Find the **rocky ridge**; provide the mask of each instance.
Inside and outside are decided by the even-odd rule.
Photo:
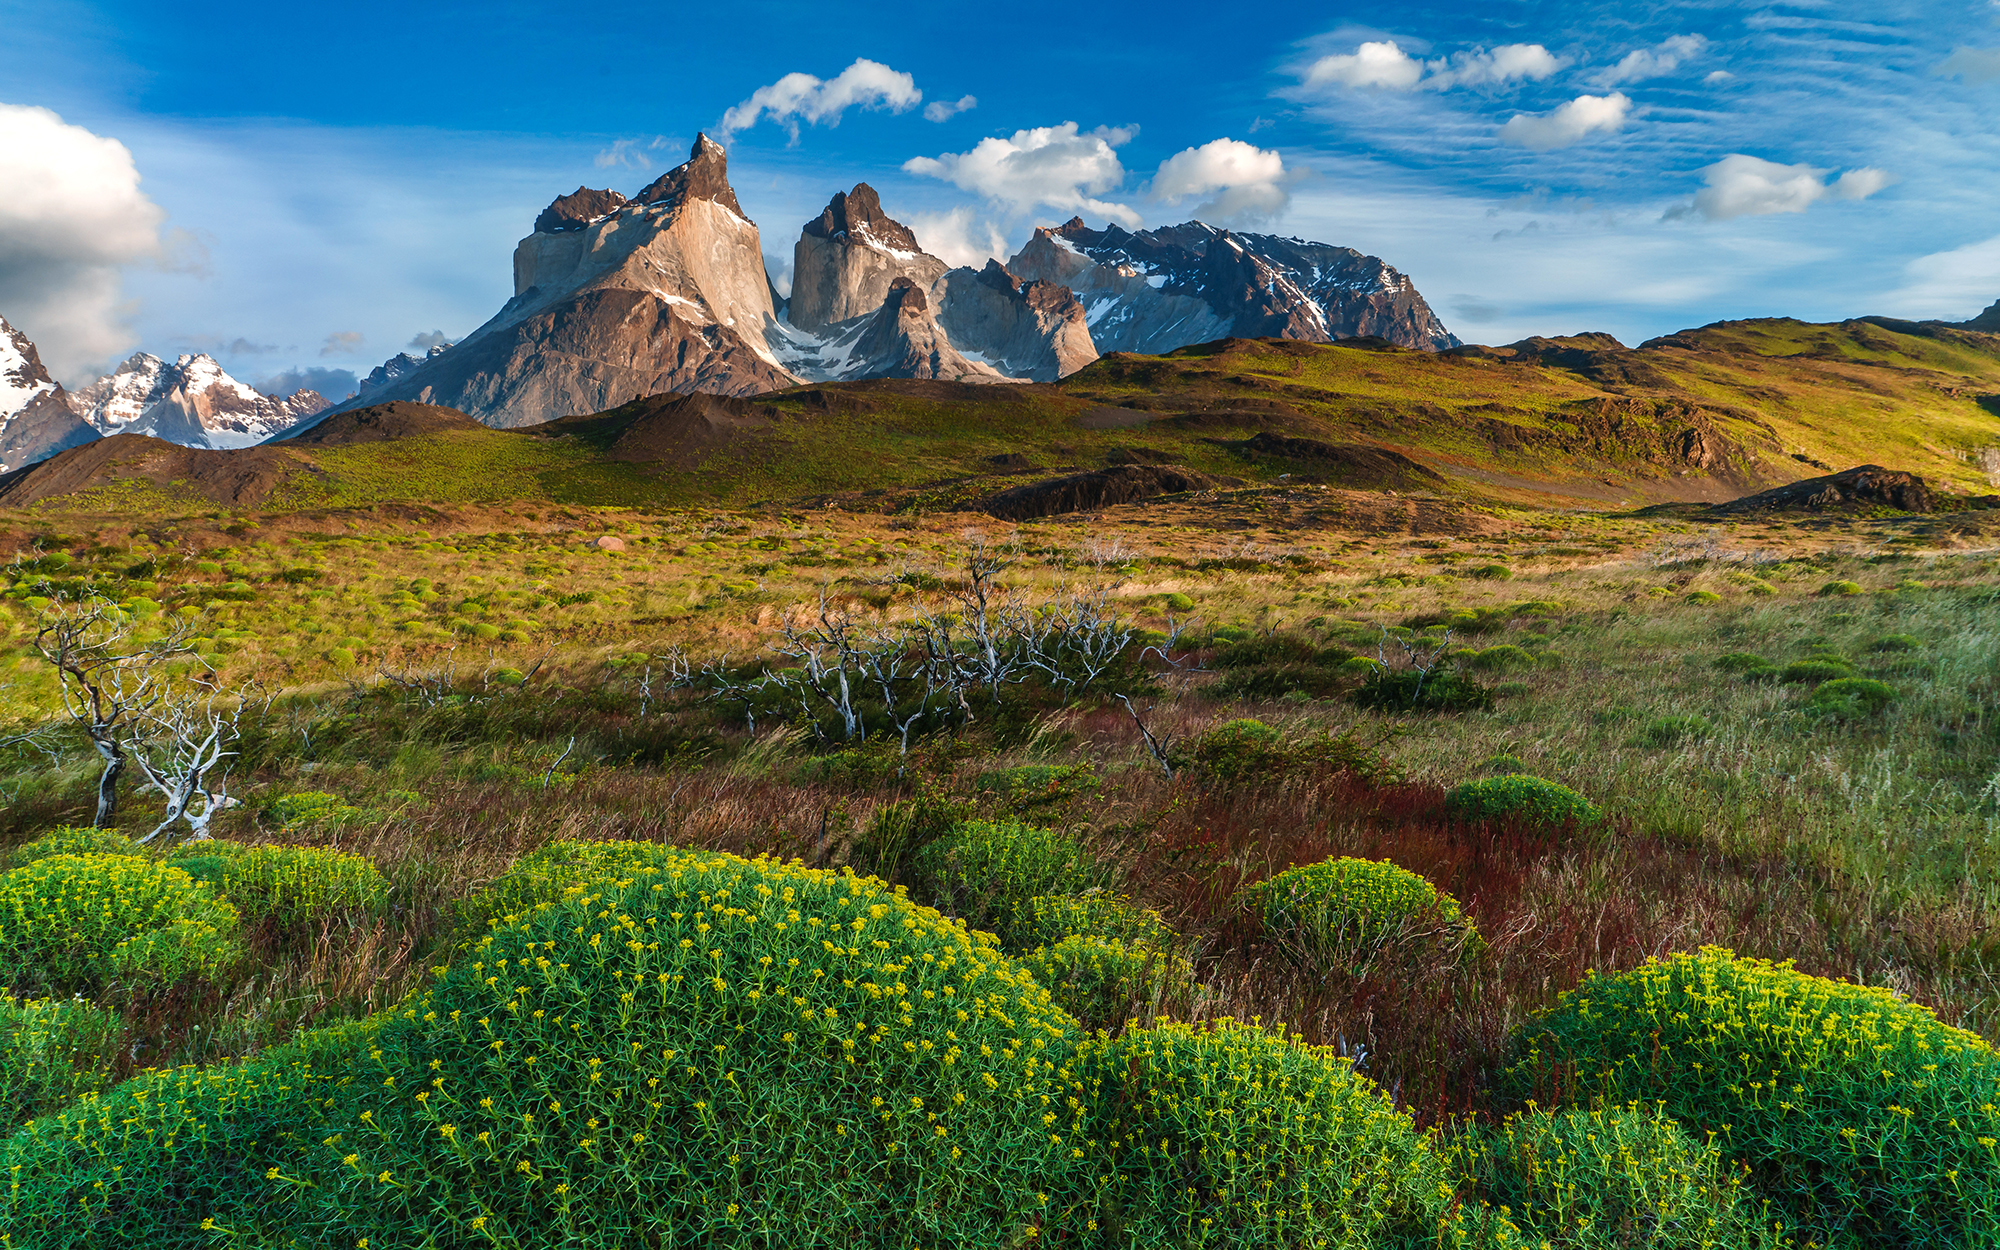
[[[213,358],[205,354],[181,354],[172,364],[142,351],[121,364],[115,371],[75,393],[70,400],[79,416],[103,436],[128,433],[147,435],[184,446],[219,450],[246,447],[262,442],[328,407],[328,402],[314,390],[301,390],[286,398],[265,395],[231,377]]]

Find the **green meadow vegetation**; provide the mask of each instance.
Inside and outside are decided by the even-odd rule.
[[[1485,1248],[2000,1247],[2000,563],[1984,512],[1862,510],[1722,518],[1677,505],[1572,510],[1511,484],[1394,494],[1288,481],[1204,437],[1239,426],[1079,430],[1070,409],[1162,395],[1180,374],[1367,427],[1375,394],[1469,411],[1498,369],[1558,440],[1493,455],[1460,421],[1466,461],[1544,484],[1604,468],[1560,426],[1602,396],[1556,363],[1271,347],[1104,362],[999,430],[886,389],[876,408],[775,427],[797,457],[765,466],[745,443],[675,475],[603,458],[599,427],[325,448],[253,512],[135,491],[49,499],[0,520],[0,1024],[0,1247],[939,1246]],[[1590,368],[1660,369],[1659,389],[1780,387],[1832,457],[1851,433],[1813,408],[1867,370],[1939,466],[1980,435],[1977,406],[1914,381],[1918,370],[1987,377],[1988,357],[1890,325],[1761,323],[1691,332],[1689,346],[1595,358]],[[1073,464],[1140,437],[1246,485],[1016,524],[949,508],[990,479],[961,470],[1002,450]],[[79,622],[68,684],[48,654],[64,622]],[[129,712],[93,722],[77,672]]]

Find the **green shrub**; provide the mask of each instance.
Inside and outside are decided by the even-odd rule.
[[[1477,566],[1469,570],[1470,576],[1483,580],[1510,580],[1514,575],[1512,570],[1506,565],[1497,563],[1491,563]]]
[[[26,1121],[40,1117],[81,1096],[103,1087],[121,1024],[116,1015],[80,999],[22,1000],[0,995],[0,1138]]]
[[[1713,727],[1705,718],[1698,715],[1669,715],[1653,718],[1640,730],[1639,739],[1642,744],[1653,747],[1665,747],[1677,745],[1684,742],[1704,739],[1713,733]]]
[[[1463,653],[1462,660],[1470,668],[1484,672],[1510,672],[1533,668],[1536,664],[1535,657],[1523,648],[1512,644],[1502,644],[1480,650]]]
[[[357,660],[355,653],[350,649],[343,647],[333,647],[326,652],[326,658],[334,667],[343,671],[349,670],[355,667]]]
[[[70,992],[95,989],[118,975],[170,981],[185,975],[215,976],[239,957],[237,911],[179,869],[122,854],[54,855],[0,874],[0,967],[11,971],[14,990]]]
[[[488,887],[461,900],[455,906],[454,947],[477,943],[502,916],[532,910],[537,904],[558,901],[568,889],[587,881],[622,879],[640,871],[657,871],[678,861],[679,849],[662,844],[625,841],[557,841],[522,856]]]
[[[1841,597],[1859,595],[1865,593],[1865,588],[1858,583],[1848,580],[1837,580],[1825,584],[1818,593],[1823,596]]]
[[[1999,1244],[1991,1214],[2000,1208],[2000,1058],[1978,1036],[1942,1025],[1930,1012],[1889,992],[1810,976],[1791,968],[1710,947],[1649,962],[1625,974],[1590,977],[1521,1035],[1504,1083],[1517,1095],[1557,1086],[1604,1105],[1655,1104],[1694,1133],[1712,1133],[1724,1156],[1748,1165],[1754,1185],[1788,1215],[1787,1224],[1825,1240],[1872,1245],[1989,1247]]]
[[[1453,1159],[1475,1181],[1475,1193],[1489,1210],[1503,1209],[1510,1232],[1522,1233],[1526,1245],[1558,1250],[1748,1250],[1780,1244],[1758,1218],[1760,1204],[1742,1192],[1740,1172],[1726,1165],[1713,1145],[1701,1143],[1656,1109],[1641,1111],[1636,1104],[1622,1108],[1517,1113],[1491,1131],[1466,1133]]]
[[[974,804],[951,793],[942,782],[925,780],[915,796],[879,808],[859,838],[853,857],[857,867],[893,882],[902,882],[913,866],[919,852],[975,815]]]
[[[1499,753],[1486,757],[1475,766],[1479,771],[1495,775],[1524,774],[1528,771],[1526,764],[1517,756],[1507,753]]]
[[[1410,952],[1441,949],[1454,952],[1479,941],[1475,928],[1450,895],[1439,891],[1429,880],[1389,862],[1342,857],[1286,870],[1241,892],[1245,902],[1261,914],[1267,932],[1298,958],[1325,967],[1366,962],[1392,946]]]
[[[1351,678],[1356,677],[1366,679],[1385,670],[1386,666],[1380,661],[1372,657],[1355,656],[1339,664],[1335,671],[1338,675]]]
[[[1723,672],[1739,674],[1772,667],[1769,661],[1755,654],[1737,652],[1718,657],[1713,663],[1715,668]]]
[[[1049,991],[1055,1003],[1075,1017],[1087,1029],[1116,1030],[1135,1017],[1150,1016],[1187,997],[1195,977],[1191,963],[1176,951],[1143,943],[1086,935],[1073,935],[1032,952],[1023,962],[1039,983]]]
[[[1094,890],[1080,895],[1050,895],[1031,898],[1028,940],[1044,947],[1074,936],[1086,936],[1166,947],[1174,945],[1178,937],[1156,911],[1140,908],[1123,895]]]
[[[924,847],[915,857],[914,872],[918,895],[972,927],[995,932],[1008,950],[1033,950],[1034,898],[1047,895],[1080,893],[1096,884],[1102,872],[1093,858],[1069,835],[1013,819],[966,821]]]
[[[1723,596],[1710,590],[1698,589],[1687,593],[1684,597],[1684,601],[1693,604],[1706,606],[1723,602]]]
[[[1808,698],[1807,707],[1809,711],[1819,715],[1842,719],[1859,720],[1877,715],[1897,698],[1895,689],[1882,681],[1863,678],[1840,678],[1827,681],[1817,687]]]
[[[1842,660],[1827,658],[1813,658],[1793,662],[1783,666],[1778,675],[1780,681],[1793,684],[1816,683],[1853,677],[1857,674],[1853,666]]]
[[[322,848],[262,844],[253,846],[214,841],[189,843],[170,861],[209,885],[236,907],[246,921],[253,924],[269,919],[287,927],[338,911],[383,906],[389,884],[372,862],[360,855]]]
[[[1568,787],[1529,775],[1518,774],[1465,782],[1454,788],[1446,797],[1446,809],[1460,819],[1470,821],[1521,819],[1547,825],[1557,825],[1573,822],[1579,825],[1592,825],[1602,818],[1601,810]]]
[[[1065,804],[1097,790],[1100,783],[1093,767],[1087,763],[1073,765],[1030,765],[981,773],[974,787],[981,792],[997,795],[1011,808],[1017,810]]]
[[[1378,753],[1360,741],[1356,728],[1337,734],[1323,730],[1309,737],[1287,737],[1281,730],[1252,718],[1238,718],[1211,727],[1184,748],[1176,748],[1170,757],[1176,766],[1211,780],[1227,783],[1257,781],[1272,782],[1316,768],[1344,769],[1370,778],[1387,775],[1392,767]]]
[[[1083,1107],[1064,1104],[1076,1026],[1027,975],[974,935],[873,880],[719,854],[686,852],[620,882],[595,881],[499,924],[426,992],[383,1024],[356,1101],[376,1125],[314,1151],[329,1245],[384,1244],[678,1245],[1000,1246],[1049,1214],[1043,1195],[1091,1136]]]
[[[344,804],[337,796],[324,792],[301,792],[279,797],[267,804],[262,814],[284,828],[308,824],[345,822],[362,814],[362,809]]]
[[[1444,713],[1489,710],[1493,704],[1493,695],[1461,669],[1440,667],[1429,672],[1411,668],[1400,669],[1378,666],[1354,694],[1355,702],[1365,708],[1387,711],[1428,711]]]
[[[137,858],[146,858],[146,852],[130,839],[114,831],[92,827],[59,826],[50,832],[15,849],[3,862],[9,867],[19,867],[50,856],[90,854],[120,855]]]
[[[1185,593],[1174,592],[1162,595],[1162,600],[1165,606],[1170,612],[1183,613],[1193,611],[1196,605],[1195,601]]]
[[[1922,647],[1922,639],[1910,634],[1901,633],[1887,635],[1877,640],[1868,649],[1875,653],[1901,653],[1917,651]]]
[[[1095,1210],[1096,1244],[1134,1250],[1264,1250],[1268,1247],[1430,1245],[1453,1185],[1427,1140],[1384,1094],[1327,1047],[1310,1046],[1249,1024],[1224,1019],[1205,1025],[1167,1024],[1089,1043],[1080,1061],[1097,1146],[1077,1178],[1092,1185],[1082,1204]]]

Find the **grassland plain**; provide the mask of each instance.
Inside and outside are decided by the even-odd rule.
[[[317,465],[251,512],[126,485],[1,516],[0,675],[10,733],[60,723],[55,680],[32,643],[39,619],[93,598],[118,603],[143,630],[197,623],[183,678],[269,694],[241,740],[218,837],[341,849],[380,867],[387,893],[373,902],[248,925],[233,974],[105,991],[120,1039],[77,1060],[98,1086],[148,1067],[258,1056],[300,1032],[389,1010],[451,963],[474,898],[524,854],[565,840],[622,838],[880,871],[923,892],[886,840],[978,819],[1056,829],[1090,864],[1068,889],[1158,915],[1194,976],[1135,976],[1141,1022],[1258,1017],[1346,1054],[1420,1124],[1455,1134],[1516,1111],[1494,1093],[1523,1030],[1583,980],[1709,944],[1898,992],[1990,1042],[2000,1037],[1999,513],[1860,511],[1714,520],[1688,506],[1614,506],[1690,495],[1681,460],[1618,453],[1583,420],[1612,394],[1545,363],[1261,345],[1161,361],[1109,360],[1060,393],[1022,388],[1011,417],[907,395],[800,419],[673,475],[604,457],[604,427],[539,437],[494,433],[313,451]],[[873,631],[954,610],[975,548],[1001,560],[999,594],[1026,608],[1085,592],[1139,628],[1127,684],[1073,699],[1030,687],[902,754],[877,722],[860,742],[797,716],[745,716],[673,677],[684,659],[772,664],[770,646],[826,609]],[[1695,332],[1693,345],[1594,355],[1590,369],[1661,370],[1677,393],[1783,392],[1740,420],[1714,399],[1700,428],[1765,457],[1888,461],[1969,493],[1985,483],[1966,453],[1995,427],[1977,397],[2000,384],[1986,348],[1865,323],[1823,328],[1761,323]],[[1390,862],[1429,881],[1480,936],[1351,967],[1302,959],[1243,899],[1281,871],[1343,857]],[[1008,478],[975,470],[994,454],[1084,465],[1136,446],[1247,484],[1019,525],[945,508]],[[1483,472],[1413,496],[1288,479],[1227,445],[1258,429],[1379,438],[1413,397],[1449,413],[1405,445],[1423,463]],[[13,746],[0,767],[0,849],[89,819],[98,770],[83,741],[59,730]],[[1516,772],[1566,785],[1598,808],[1597,822],[1466,821],[1446,801],[1455,785]],[[1354,699],[1378,664],[1404,667],[1411,648],[1463,673],[1492,705],[1453,713],[1367,709]],[[1178,424],[1091,430],[1076,415],[1175,390]],[[1250,717],[1256,767],[1202,765],[1205,733]],[[1502,370],[1516,402],[1505,423],[1549,437],[1495,442],[1484,378]],[[161,819],[158,796],[128,793],[119,828],[138,835]],[[1040,916],[1033,899],[953,899],[953,906]],[[1880,390],[1878,407],[1835,409],[1864,381]],[[1840,682],[1883,682],[1887,699],[1843,695]],[[1205,417],[1188,392],[1229,397]]]

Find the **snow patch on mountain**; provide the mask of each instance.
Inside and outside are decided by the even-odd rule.
[[[77,392],[73,401],[79,415],[101,435],[143,434],[190,447],[233,449],[255,445],[328,407],[328,402],[315,391],[303,390],[284,398],[264,395],[231,377],[213,358],[205,354],[182,354],[172,363],[144,352],[133,355],[113,372]]]

